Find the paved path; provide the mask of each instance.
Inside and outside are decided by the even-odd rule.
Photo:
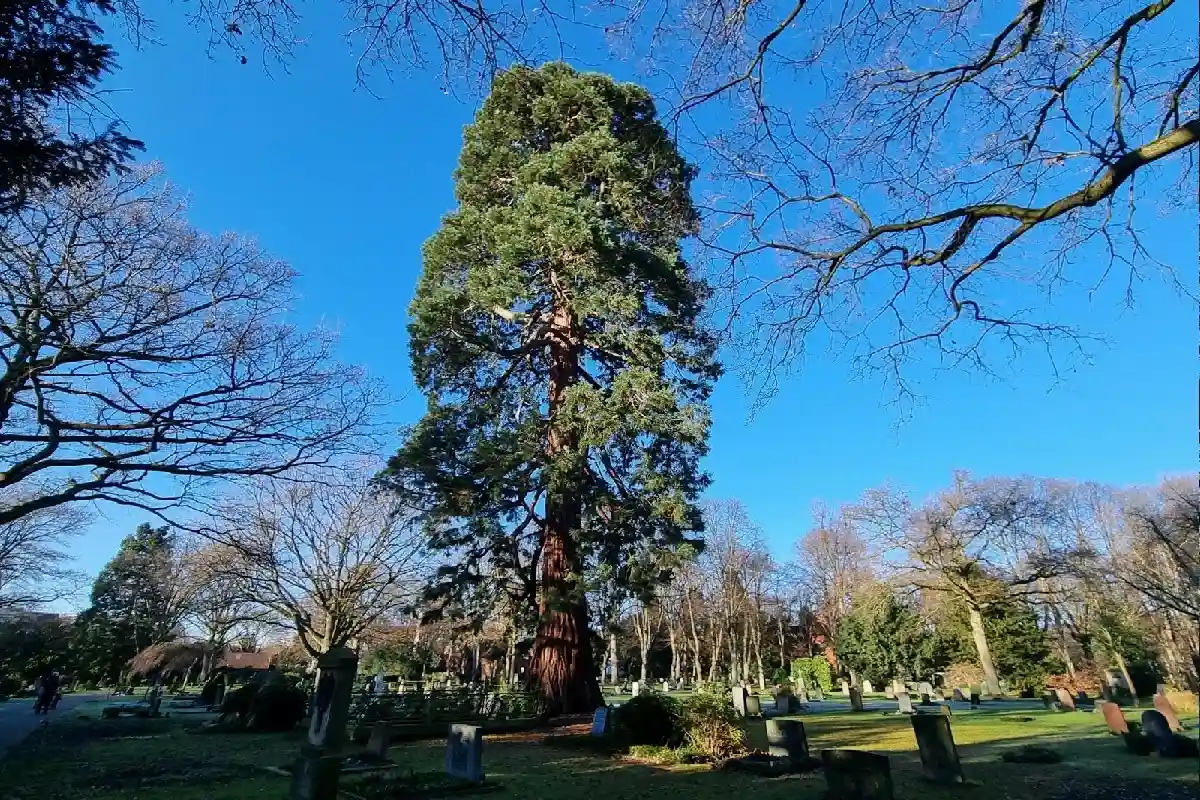
[[[0,703],[0,760],[2,760],[10,747],[19,743],[45,720],[53,724],[55,720],[67,714],[75,707],[87,701],[103,697],[104,693],[74,693],[64,695],[57,708],[45,716],[33,714],[33,698],[13,699]]]

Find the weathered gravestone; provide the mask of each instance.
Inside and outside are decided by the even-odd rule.
[[[637,681],[633,681],[631,687],[631,696],[635,697],[639,696],[640,690],[640,683]]]
[[[385,721],[379,721],[372,726],[370,737],[366,746],[366,752],[372,759],[386,760],[391,741],[392,733],[391,725]]]
[[[791,712],[792,700],[792,695],[787,692],[780,692],[774,696],[775,709],[777,713],[784,714]],[[803,702],[804,699],[802,695],[799,701]]]
[[[977,691],[972,690],[970,694],[970,703],[971,707],[978,707],[981,703],[981,696]]]
[[[1116,735],[1129,734],[1129,730],[1127,722],[1120,707],[1116,703],[1110,702],[1102,702],[1098,704],[1106,723],[1111,734]]]
[[[934,691],[931,683],[926,681],[919,683],[918,688],[918,694],[927,695],[933,695]]]
[[[830,800],[893,800],[893,787],[889,759],[885,756],[864,751],[850,750],[822,750],[821,755]]]
[[[745,705],[745,712],[747,716],[754,717],[758,717],[762,716],[761,702],[759,697],[754,694],[747,694]]]
[[[732,703],[737,715],[744,718],[747,714],[747,701],[748,693],[746,687],[736,686],[732,688]]]
[[[1167,697],[1161,694],[1156,694],[1153,698],[1153,703],[1154,707],[1166,720],[1171,731],[1176,732],[1180,732],[1184,730],[1175,710]]]
[[[841,688],[841,692],[844,697],[850,697],[850,686],[849,682],[845,680],[841,680],[840,683]]]
[[[341,749],[345,738],[358,660],[353,650],[342,647],[333,649],[321,656],[318,661],[319,670],[307,740],[301,747],[301,753],[293,766],[290,800],[332,800],[337,797],[342,761]]]
[[[765,724],[765,733],[767,744],[767,752],[772,756],[786,758],[793,767],[800,767],[808,757],[809,753],[805,729],[803,723],[798,720],[768,720]]]
[[[482,727],[464,724],[452,724],[448,734],[445,759],[445,771],[449,776],[475,783],[482,783],[484,779],[482,763],[483,734]]]
[[[871,694],[874,690],[872,685],[869,680],[864,680],[862,684],[862,693],[867,694]]]
[[[662,684],[662,692],[665,694],[671,691],[671,687],[669,681],[664,680]]]
[[[920,697],[920,706],[929,706],[933,705],[930,695],[926,693],[922,693]]]
[[[959,702],[965,702],[967,698],[966,697],[962,689],[956,687],[953,691],[952,697],[954,701]]]
[[[911,721],[917,741],[923,769],[926,777],[938,783],[965,783],[960,761],[953,738],[949,720],[946,716],[914,715]]]
[[[886,699],[896,699],[896,693],[892,685],[887,685],[884,690],[884,695]]]
[[[761,719],[748,718],[743,721],[744,739],[746,749],[752,752],[767,752],[769,744],[766,725],[768,721]]]
[[[813,688],[812,695],[812,700],[819,702],[824,702],[824,697],[823,690],[819,684]]]
[[[851,710],[855,712],[862,712],[864,709],[862,695],[861,691],[857,687],[851,686],[849,690],[849,694]]]
[[[1054,691],[1046,688],[1042,695],[1042,700],[1046,710],[1054,710],[1054,706],[1056,699]]]
[[[603,737],[609,733],[611,722],[611,711],[607,706],[603,706],[596,709],[594,713],[591,731],[591,735],[597,737]]]
[[[910,697],[907,692],[900,692],[896,694],[896,698],[898,705],[899,713],[904,714],[915,714],[916,712],[914,708]]]
[[[1056,688],[1055,694],[1060,711],[1076,711],[1075,700],[1066,689],[1060,688]]]
[[[1158,710],[1147,710],[1142,715],[1141,720],[1143,733],[1153,742],[1154,746],[1160,757],[1174,758],[1180,756],[1180,748],[1166,718]]]

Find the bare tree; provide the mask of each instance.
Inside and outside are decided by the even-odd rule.
[[[0,221],[0,525],[71,502],[104,500],[160,512],[180,502],[203,499],[215,481],[278,474],[371,446],[371,419],[381,403],[380,390],[357,369],[338,364],[332,357],[333,337],[326,331],[299,331],[283,321],[293,300],[291,268],[240,236],[206,236],[186,222],[184,203],[154,164],[102,182],[43,195],[21,212]]]
[[[69,568],[71,557],[67,549],[72,538],[80,533],[88,517],[81,507],[58,507],[42,509],[6,523],[0,523],[0,608],[32,608],[61,598],[83,584],[84,576]]]
[[[1032,0],[1002,4],[980,0],[832,0],[627,2],[600,0],[619,46],[633,44],[650,80],[666,87],[680,130],[711,157],[708,245],[725,260],[731,324],[750,319],[758,336],[747,363],[766,392],[775,389],[780,370],[797,362],[811,333],[898,377],[903,361],[926,347],[948,356],[949,364],[987,367],[1026,345],[1087,344],[1076,323],[1046,310],[1056,296],[1074,290],[1087,297],[1110,277],[1128,296],[1137,280],[1164,267],[1155,240],[1139,235],[1141,220],[1175,212],[1178,225],[1194,224],[1200,66],[1195,45],[1195,5],[1171,0]]]
[[[391,497],[373,490],[367,473],[351,469],[304,476],[303,480],[288,482],[261,480],[245,498],[224,506],[218,527],[207,535],[240,553],[233,572],[246,585],[250,597],[293,627],[306,651],[315,656],[351,642],[375,622],[414,606],[429,575],[429,562],[424,537],[409,512]]]
[[[973,641],[990,690],[1000,692],[999,680],[984,625],[984,615],[990,607],[1016,597],[1037,597],[1043,580],[1069,572],[1072,549],[1067,543],[1047,540],[1046,530],[1062,530],[1057,524],[1059,498],[1047,482],[1024,478],[988,478],[974,481],[966,472],[958,472],[951,487],[921,506],[914,506],[908,497],[892,489],[870,490],[851,512],[879,544],[881,551],[895,551],[901,554],[896,577],[920,591],[943,593],[962,605],[968,614]]]
[[[849,609],[856,590],[873,578],[866,543],[854,528],[853,521],[844,514],[833,514],[823,506],[817,506],[814,510],[815,527],[796,543],[796,561],[800,571],[800,577],[814,606],[814,610],[828,637],[832,637],[836,632],[839,621]]]

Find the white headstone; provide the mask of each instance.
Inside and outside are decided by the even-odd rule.
[[[633,681],[631,687],[631,694],[635,697],[639,695],[640,689],[640,685],[638,681]]]

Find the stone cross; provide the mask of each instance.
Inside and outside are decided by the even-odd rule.
[[[916,737],[923,769],[927,778],[935,782],[947,784],[965,782],[960,761],[952,735],[949,718],[945,716],[921,715],[914,715],[911,720]]]
[[[899,713],[904,714],[914,714],[916,713],[910,697],[907,692],[900,692],[895,695],[898,702]]]
[[[1111,734],[1118,735],[1129,734],[1129,730],[1127,722],[1120,708],[1116,703],[1110,702],[1101,702],[1098,705],[1103,715],[1109,730]]]
[[[798,720],[768,720],[765,727],[765,731],[769,755],[787,759],[793,767],[798,767],[808,758],[809,752],[805,729],[803,723]]]
[[[822,750],[821,755],[829,796],[841,800],[893,800],[893,785],[887,756],[856,750]]]
[[[477,784],[483,782],[484,778],[482,763],[483,734],[482,727],[464,724],[452,724],[448,734],[445,759],[445,770],[448,775]]]
[[[1167,697],[1162,694],[1156,694],[1153,698],[1153,703],[1154,707],[1166,720],[1171,731],[1176,732],[1180,732],[1184,730],[1182,725],[1175,710]]]

